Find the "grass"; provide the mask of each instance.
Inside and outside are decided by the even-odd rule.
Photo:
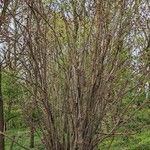
[[[14,135],[15,137],[15,142],[16,140],[19,144],[30,149],[29,146],[30,142],[30,138],[29,131],[26,129],[21,129],[17,130],[15,129],[16,130],[11,130],[6,132],[6,135],[9,135],[7,136],[14,139]],[[35,148],[33,148],[31,149],[34,150],[44,150],[44,147],[40,140],[40,138],[36,133],[35,135]],[[5,150],[10,150],[11,144],[12,144],[12,140],[11,140],[7,138],[6,137],[5,144]],[[13,146],[13,150],[22,150],[25,148],[20,147],[18,144],[14,143]]]
[[[148,129],[143,129],[141,132],[131,136],[127,137],[118,137],[114,138],[114,139],[111,146],[109,150],[150,150],[150,130]],[[7,131],[6,134],[10,136],[8,137],[12,137],[15,136],[18,143],[32,150],[45,150],[43,145],[41,143],[40,138],[36,133],[35,136],[35,148],[31,149],[32,148],[29,148],[30,139],[29,132],[27,129],[21,129],[19,130],[15,130]],[[108,150],[108,147],[111,141],[112,140],[107,140],[99,146],[99,149],[102,150]],[[10,148],[12,141],[7,138],[6,139],[5,148],[6,150],[10,150]],[[13,148],[13,150],[22,150],[24,149],[14,143]]]
[[[109,150],[150,150],[150,132],[147,128],[146,130],[143,130],[142,132],[135,135],[133,135],[129,137],[116,137],[112,143],[112,144]],[[108,147],[111,141],[112,140],[108,140],[106,141],[100,145],[99,149],[102,150],[106,150],[106,149],[108,150]]]

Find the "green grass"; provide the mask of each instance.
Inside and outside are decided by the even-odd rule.
[[[114,138],[113,142],[112,143],[111,148],[109,150],[150,150],[150,132],[147,128],[140,133],[136,133],[138,134],[127,137],[118,137]],[[110,145],[111,140],[108,140],[106,141],[100,145],[99,149],[102,150],[108,150],[109,143]]]
[[[22,129],[16,130],[17,129],[9,131],[8,132],[7,130],[6,135],[8,135],[8,137],[13,138],[15,135],[15,141],[16,141],[21,145],[26,147],[30,149],[29,147],[30,143],[30,138],[29,131],[26,129]],[[33,150],[44,150],[44,147],[40,140],[40,138],[36,133],[35,135],[35,148],[32,148],[32,149]],[[11,147],[12,140],[11,140],[6,137],[5,142],[5,150],[10,150],[10,145]],[[22,150],[25,148],[20,147],[18,144],[14,143],[13,146],[13,150]]]
[[[138,133],[135,135],[130,136],[126,137],[115,137],[113,141],[110,149],[109,150],[150,150],[150,131],[147,127],[147,129],[143,129],[140,133]],[[26,129],[18,129],[20,130],[15,130],[7,131],[6,133],[9,137],[13,137],[15,134],[17,142],[22,145],[30,149],[29,146],[30,141],[29,131]],[[45,150],[43,145],[41,143],[40,138],[36,133],[35,136],[35,148],[31,149],[34,150]],[[105,143],[100,144],[99,149],[102,150],[108,150],[108,147],[110,145],[111,139],[104,142]],[[10,150],[10,146],[12,142],[12,141],[7,138],[6,139],[5,148],[6,150]],[[24,149],[14,143],[13,148],[13,150],[22,150]]]

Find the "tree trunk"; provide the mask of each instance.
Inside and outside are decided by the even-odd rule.
[[[34,148],[34,129],[33,124],[30,129],[30,148]]]
[[[4,119],[3,106],[2,91],[1,85],[2,83],[2,66],[1,57],[0,59],[0,132],[4,132]],[[4,1],[4,5],[2,10],[0,18],[2,18],[0,21],[0,30],[1,32],[1,27],[5,19],[5,14],[10,1],[9,0],[5,0],[7,1]],[[0,150],[4,150],[4,135],[2,134],[0,134]]]
[[[2,67],[0,63],[0,132],[4,132],[4,119],[3,106],[2,92],[1,83],[2,85],[2,80],[1,75],[2,77],[1,67]],[[0,134],[0,150],[4,150],[4,135],[2,134]]]
[[[13,139],[10,146],[10,150],[13,150],[14,142],[16,138],[16,136],[13,136],[14,141]]]

